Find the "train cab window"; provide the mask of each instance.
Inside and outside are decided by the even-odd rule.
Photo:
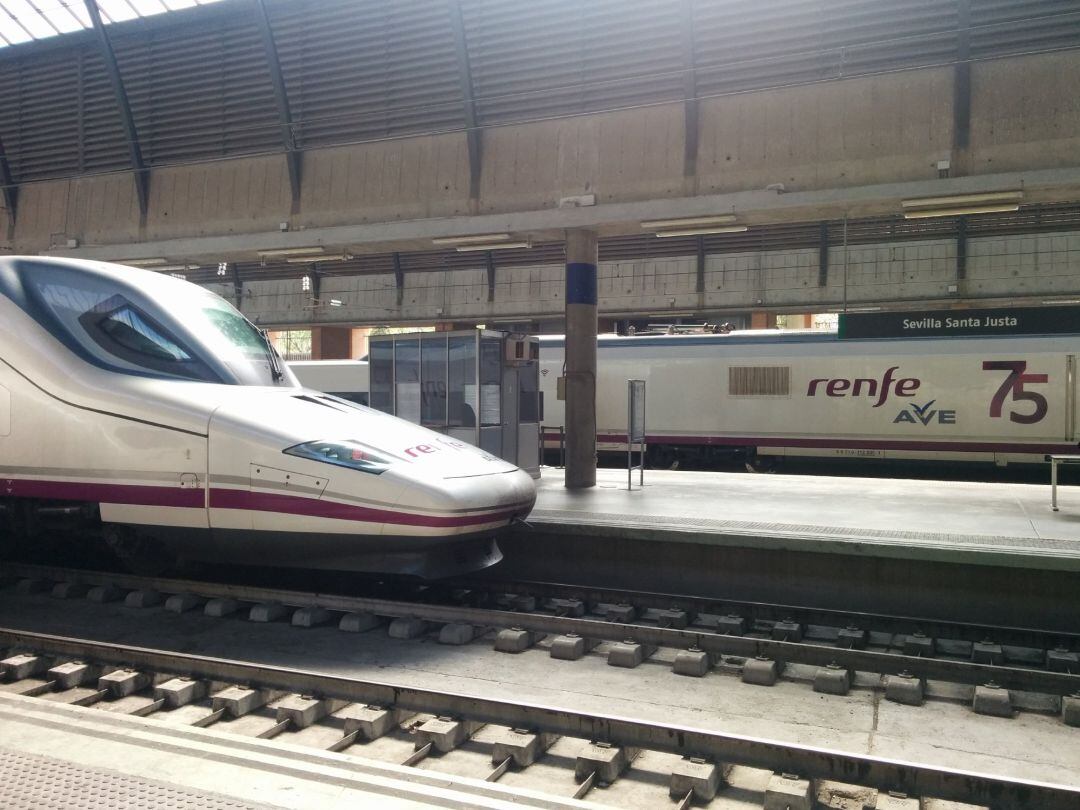
[[[118,291],[119,286],[108,280],[58,268],[49,268],[48,273],[26,274],[24,281],[28,292],[46,319],[41,322],[53,335],[97,365],[126,373],[220,382],[220,378],[191,347],[166,328],[146,310]]]
[[[204,307],[202,313],[219,337],[218,343],[224,342],[228,348],[248,359],[264,359],[269,350],[266,341],[256,327],[241,314],[224,303],[209,299],[210,306]]]
[[[215,375],[187,349],[149,316],[119,295],[114,295],[79,316],[78,321],[90,338],[101,348],[118,359],[145,369],[196,380],[215,381]]]

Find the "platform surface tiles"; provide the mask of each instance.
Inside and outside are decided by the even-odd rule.
[[[628,491],[626,470],[599,469],[595,488],[570,492],[563,486],[563,469],[544,468],[538,487],[538,501],[528,523],[546,531],[571,531],[580,536],[619,536],[647,540],[951,562],[975,563],[1080,572],[1080,487],[1059,487],[1059,513],[1051,510],[1049,485],[963,482],[767,474],[660,471],[646,470],[643,488],[635,471],[633,489]]]

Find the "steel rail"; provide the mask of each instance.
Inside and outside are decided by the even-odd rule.
[[[519,703],[416,688],[384,682],[361,680],[303,670],[215,658],[0,628],[0,644],[9,648],[28,649],[44,655],[62,656],[175,674],[205,680],[247,684],[254,688],[271,689],[482,721],[488,723],[683,755],[799,775],[803,778],[834,780],[888,791],[991,806],[997,810],[1039,807],[1043,810],[1073,810],[1080,805],[1080,788],[990,775],[669,724],[651,723],[615,716],[569,711],[553,706]]]
[[[813,624],[834,627],[858,626],[868,631],[913,632],[917,630],[931,637],[967,642],[982,642],[989,638],[1002,645],[1046,648],[1054,642],[1071,641],[1080,644],[1080,633],[1011,626],[980,625],[930,617],[870,613],[837,609],[680,594],[667,594],[656,592],[637,592],[614,588],[585,586],[553,582],[514,581],[502,582],[477,578],[462,578],[444,583],[450,587],[473,588],[548,598],[576,598],[587,603],[627,603],[660,610],[676,608],[717,615],[736,613],[752,620],[776,621],[797,618],[805,625]],[[862,625],[874,622],[874,627]]]
[[[576,635],[589,639],[618,642],[630,640],[649,646],[700,650],[711,654],[750,658],[766,658],[786,663],[826,666],[833,664],[851,670],[890,675],[906,674],[923,679],[978,685],[993,683],[1003,688],[1057,695],[1080,694],[1080,674],[1076,674],[855,649],[803,642],[793,642],[722,634],[704,629],[679,629],[541,614],[293,591],[284,589],[146,577],[18,564],[0,569],[49,581],[74,581],[92,585],[112,584],[134,590],[151,589],[167,593],[191,593],[210,598],[229,598],[247,602],[273,602],[296,607],[317,607],[340,612],[366,612],[385,617],[418,619],[442,624],[459,623],[483,627],[517,628],[547,635]]]

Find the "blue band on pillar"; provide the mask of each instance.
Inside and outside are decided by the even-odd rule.
[[[597,302],[597,268],[595,264],[583,262],[574,262],[566,264],[566,304],[583,304],[596,306]]]

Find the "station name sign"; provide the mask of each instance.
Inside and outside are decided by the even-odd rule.
[[[845,313],[840,315],[838,334],[841,339],[944,337],[1018,335],[1080,334],[1080,307],[1067,306],[954,310],[866,313]]]

